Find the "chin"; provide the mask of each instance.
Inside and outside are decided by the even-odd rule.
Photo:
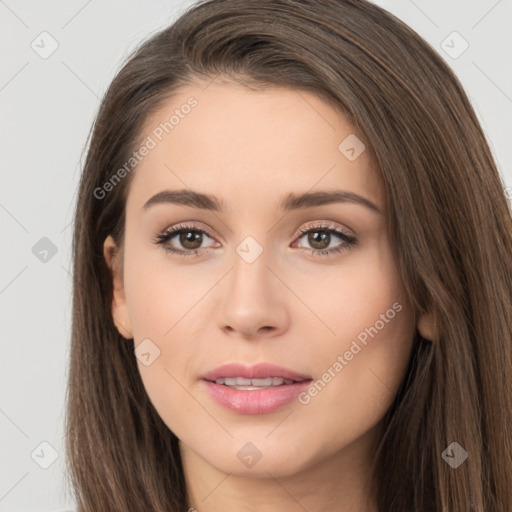
[[[275,449],[276,444],[262,441],[242,443],[238,441],[233,448],[233,456],[227,456],[231,449],[221,448],[222,454],[205,453],[202,457],[218,470],[224,473],[242,477],[269,478],[269,473],[274,477],[284,477],[293,475],[301,471],[310,465],[314,464],[314,455],[307,457],[303,450],[293,446],[279,445],[279,449]]]

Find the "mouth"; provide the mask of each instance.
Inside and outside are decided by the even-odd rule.
[[[299,382],[303,382],[305,380],[300,380],[286,379],[282,377],[274,377],[253,379],[249,379],[241,377],[222,377],[217,379],[214,381],[210,380],[208,381],[218,385],[222,385],[233,389],[244,390],[256,390],[295,384]]]
[[[303,391],[308,387],[313,380],[310,376],[298,373],[282,366],[268,363],[262,363],[251,367],[238,363],[231,363],[217,368],[203,375],[201,379],[205,385],[205,389],[216,402],[228,409],[239,414],[263,414],[272,412],[292,402]]]

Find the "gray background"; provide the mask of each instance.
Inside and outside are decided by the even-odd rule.
[[[64,493],[63,417],[71,316],[71,224],[84,144],[101,98],[125,56],[146,37],[169,24],[190,2],[165,1],[75,0],[65,2],[0,0],[1,72],[0,76],[1,156],[0,218],[3,238],[0,269],[1,358],[0,363],[0,512],[65,511],[75,507],[72,498]],[[486,134],[511,199],[512,193],[512,0],[414,0],[390,0],[374,2],[395,14],[425,38],[453,68],[468,93]],[[470,45],[459,57],[463,41],[451,35],[456,30]],[[39,55],[51,49],[52,37],[58,44],[56,51],[45,59]],[[45,30],[51,36],[39,36]]]

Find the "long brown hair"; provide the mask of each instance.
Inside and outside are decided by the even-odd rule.
[[[66,424],[66,453],[71,482],[80,512],[186,511],[186,489],[176,435],[167,428],[150,402],[140,378],[132,344],[121,338],[111,316],[112,280],[102,252],[103,242],[110,233],[122,247],[127,191],[136,167],[100,198],[99,190],[137,149],[144,121],[180,88],[196,78],[228,77],[250,86],[282,86],[315,93],[339,109],[364,136],[385,185],[388,204],[388,224],[396,262],[416,313],[431,311],[440,336],[432,343],[416,343],[401,389],[385,418],[386,429],[375,456],[374,490],[382,512],[511,512],[512,500],[512,220],[502,183],[488,143],[468,98],[452,70],[420,36],[393,15],[370,2],[359,0],[211,0],[194,4],[169,27],[148,39],[129,57],[103,97],[91,134],[76,205],[73,247],[74,271],[73,309]],[[442,458],[443,451],[455,441],[469,454],[467,460],[455,469]]]

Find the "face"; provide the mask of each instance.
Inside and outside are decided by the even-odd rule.
[[[377,435],[379,425],[395,396],[409,359],[414,331],[413,312],[394,261],[386,224],[386,200],[382,183],[363,146],[362,137],[337,110],[314,95],[279,87],[257,92],[232,83],[196,84],[183,89],[146,123],[143,135],[148,150],[137,165],[127,198],[123,269],[110,251],[114,244],[110,237],[104,242],[105,258],[114,271],[115,289],[112,312],[119,330],[136,348],[138,369],[149,398],[167,426],[180,438],[182,451],[219,471],[242,475],[290,475],[335,458]],[[263,378],[263,380],[210,382],[218,377]],[[230,370],[216,369],[232,362],[243,365]],[[284,368],[264,367],[265,362]]]

